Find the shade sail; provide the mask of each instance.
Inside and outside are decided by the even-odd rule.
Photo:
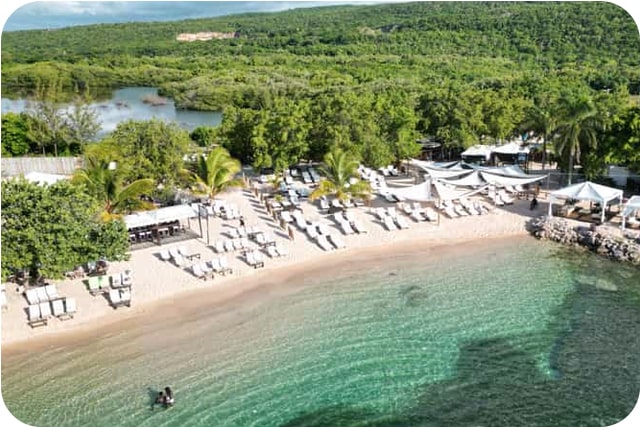
[[[623,195],[623,191],[618,189],[586,181],[587,182],[575,184],[553,192],[549,194],[550,198],[549,205],[549,216],[552,216],[552,209],[553,201],[558,198],[569,198],[577,200],[589,200],[601,203],[602,207],[601,221],[604,222],[605,216],[605,208],[607,204],[614,199],[618,198],[621,202]]]
[[[445,181],[449,184],[457,186],[468,186],[472,187],[485,186],[487,183],[482,177],[480,172],[478,170],[474,170],[466,176],[460,178],[452,179],[448,179]]]
[[[397,197],[402,200],[407,200],[423,202],[430,201],[432,200],[431,195],[431,185],[430,181],[425,181],[424,183],[418,184],[410,187],[398,188],[388,188],[389,192],[393,195]]]
[[[454,168],[438,166],[434,163],[411,159],[411,164],[420,168],[429,174],[430,177],[434,179],[447,178],[459,176],[470,173],[472,171],[469,169],[465,169],[459,168],[460,162],[452,162],[456,165],[448,164]]]
[[[547,175],[528,175],[524,174],[516,176],[517,175],[504,175],[493,173],[489,171],[483,171],[479,173],[483,176],[482,177],[487,183],[495,185],[499,187],[510,186],[524,185],[532,183],[547,178]]]
[[[441,200],[455,200],[464,197],[468,197],[481,191],[485,188],[483,187],[479,189],[469,190],[459,190],[455,188],[450,187],[444,184],[443,181],[436,181],[432,184],[436,190],[438,198]]]

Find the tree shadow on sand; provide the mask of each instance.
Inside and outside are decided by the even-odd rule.
[[[281,427],[358,426],[567,426],[592,426],[611,425],[625,418],[632,410],[637,400],[640,389],[640,308],[621,294],[609,293],[578,282],[576,289],[557,310],[545,336],[523,336],[469,341],[461,345],[454,376],[442,382],[426,384],[421,387],[417,404],[401,414],[383,414],[346,406],[330,407],[307,413],[285,423]],[[535,354],[527,343],[542,340],[550,346],[551,353],[548,361],[554,375],[550,375],[540,370]]]

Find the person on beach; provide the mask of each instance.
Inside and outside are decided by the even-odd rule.
[[[161,390],[158,394],[158,395],[155,400],[155,404],[163,404],[165,400],[164,395],[162,391]]]
[[[173,406],[174,400],[171,388],[167,386],[164,390],[165,390],[164,401],[164,406],[167,408]]]
[[[240,227],[244,227],[245,225],[245,220],[243,216],[240,216],[239,221]]]
[[[538,203],[536,196],[534,195],[531,201],[530,206],[530,210],[534,210],[537,207]]]

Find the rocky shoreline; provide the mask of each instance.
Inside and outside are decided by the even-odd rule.
[[[529,232],[536,238],[558,242],[568,246],[582,247],[598,254],[620,262],[628,262],[634,265],[640,266],[640,237],[631,233],[623,234],[618,230],[600,226],[577,226],[562,218],[542,216],[531,220],[528,225]]]

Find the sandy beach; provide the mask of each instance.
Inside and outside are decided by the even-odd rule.
[[[106,296],[91,296],[81,278],[49,281],[55,284],[61,296],[76,298],[78,309],[73,319],[62,321],[52,318],[46,326],[32,328],[28,325],[26,310],[28,304],[24,296],[16,291],[14,285],[7,284],[8,308],[1,313],[2,351],[21,350],[32,345],[42,345],[93,334],[140,319],[152,320],[154,316],[164,316],[175,307],[203,300],[223,307],[226,302],[258,290],[266,291],[287,280],[320,271],[328,271],[327,267],[355,258],[364,259],[399,249],[410,250],[414,247],[436,247],[486,238],[496,238],[526,234],[525,225],[530,218],[546,213],[547,205],[543,199],[536,210],[531,211],[527,200],[516,200],[512,206],[493,207],[484,199],[486,205],[491,209],[488,214],[451,219],[444,215],[440,215],[440,223],[416,222],[404,215],[411,228],[405,230],[387,231],[382,224],[373,214],[369,206],[350,209],[369,231],[363,234],[343,235],[331,217],[319,213],[315,205],[305,201],[301,206],[306,220],[326,223],[332,233],[338,234],[346,245],[345,249],[326,252],[296,228],[293,242],[249,190],[234,190],[219,197],[237,205],[248,226],[255,226],[273,235],[278,243],[287,248],[288,256],[270,259],[265,253],[265,267],[258,269],[249,266],[238,252],[226,254],[234,274],[204,280],[196,278],[188,268],[182,268],[159,258],[160,246],[132,251],[129,261],[110,263],[108,275],[129,270],[133,271],[132,306],[112,309]],[[224,238],[227,230],[238,225],[238,220],[226,220],[216,217],[203,224],[204,238],[181,242],[189,252],[201,254],[200,262],[210,260],[219,255],[207,244],[207,232],[209,242]],[[371,207],[393,205],[376,200]],[[192,228],[197,229],[198,225],[191,221]],[[251,247],[258,248],[252,241]]]

